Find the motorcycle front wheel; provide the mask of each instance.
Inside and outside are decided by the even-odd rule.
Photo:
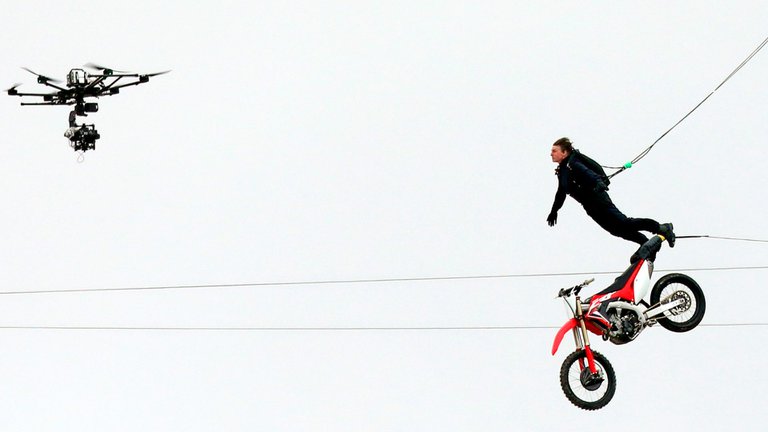
[[[657,320],[663,327],[674,332],[685,332],[693,329],[701,322],[704,316],[706,305],[704,294],[698,283],[685,274],[673,273],[664,276],[653,286],[650,299],[652,305],[677,300],[682,300],[680,305],[664,313],[664,317]]]
[[[564,361],[561,367],[560,374],[561,386],[568,400],[578,407],[587,410],[597,410],[607,405],[614,395],[616,388],[616,377],[613,367],[603,355],[595,351],[593,353],[597,370],[597,374],[592,374],[589,368],[585,350],[579,349],[570,354]]]

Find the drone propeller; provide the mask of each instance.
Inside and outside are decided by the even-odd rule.
[[[11,87],[6,90],[7,94],[13,96],[13,95],[17,95],[19,93],[15,90],[22,84],[20,83],[16,83]]]
[[[21,68],[27,71],[38,77],[38,82],[42,83],[46,82],[61,83],[62,81],[57,79],[51,78],[37,73],[26,67]]]
[[[105,75],[109,75],[115,72],[120,73],[129,73],[128,71],[124,71],[118,70],[108,67],[95,64],[95,63],[90,62],[86,64],[83,66],[93,69],[95,69],[103,71]]]
[[[144,76],[151,77],[166,74],[172,71],[170,70],[165,70],[167,71],[155,72],[157,73],[144,74]]]

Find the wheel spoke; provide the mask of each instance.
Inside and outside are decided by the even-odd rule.
[[[662,298],[674,297],[671,301],[679,299],[683,299],[684,303],[681,307],[686,308],[678,312],[675,312],[678,308],[665,312],[665,317],[671,321],[678,323],[684,323],[692,318],[696,309],[697,305],[694,294],[688,287],[683,284],[677,283],[673,283],[666,286],[662,292]]]

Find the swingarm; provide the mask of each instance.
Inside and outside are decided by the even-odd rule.
[[[648,320],[653,320],[657,318],[663,318],[664,313],[679,307],[686,301],[682,298],[673,299],[667,298],[646,310],[644,314],[647,321]]]

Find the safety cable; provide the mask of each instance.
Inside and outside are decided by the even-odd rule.
[[[208,289],[254,287],[270,287],[310,285],[347,284],[367,284],[380,283],[461,280],[553,277],[601,275],[621,274],[624,270],[616,271],[569,272],[555,273],[533,273],[486,275],[453,276],[437,277],[417,277],[403,278],[369,279],[329,280],[269,282],[214,284],[155,286],[133,287],[98,288],[37,290],[23,291],[2,291],[0,295],[48,294],[102,292],[135,291],[179,290],[192,289]],[[768,270],[768,265],[756,266],[709,267],[699,268],[657,269],[656,272],[732,271],[757,270]]]
[[[677,239],[681,239],[704,238],[725,240],[739,241],[750,242],[755,242],[768,243],[768,240],[747,238],[728,237],[705,235],[687,235],[685,236],[676,236]]]
[[[711,92],[700,102],[676,123],[658,138],[648,147],[632,160],[621,167],[608,166],[604,166],[602,168],[618,170],[608,176],[609,179],[631,167],[648,154],[656,144],[687,118],[695,111],[731,78],[749,62],[768,42],[768,36],[754,51],[747,56],[747,58],[743,61]]]

